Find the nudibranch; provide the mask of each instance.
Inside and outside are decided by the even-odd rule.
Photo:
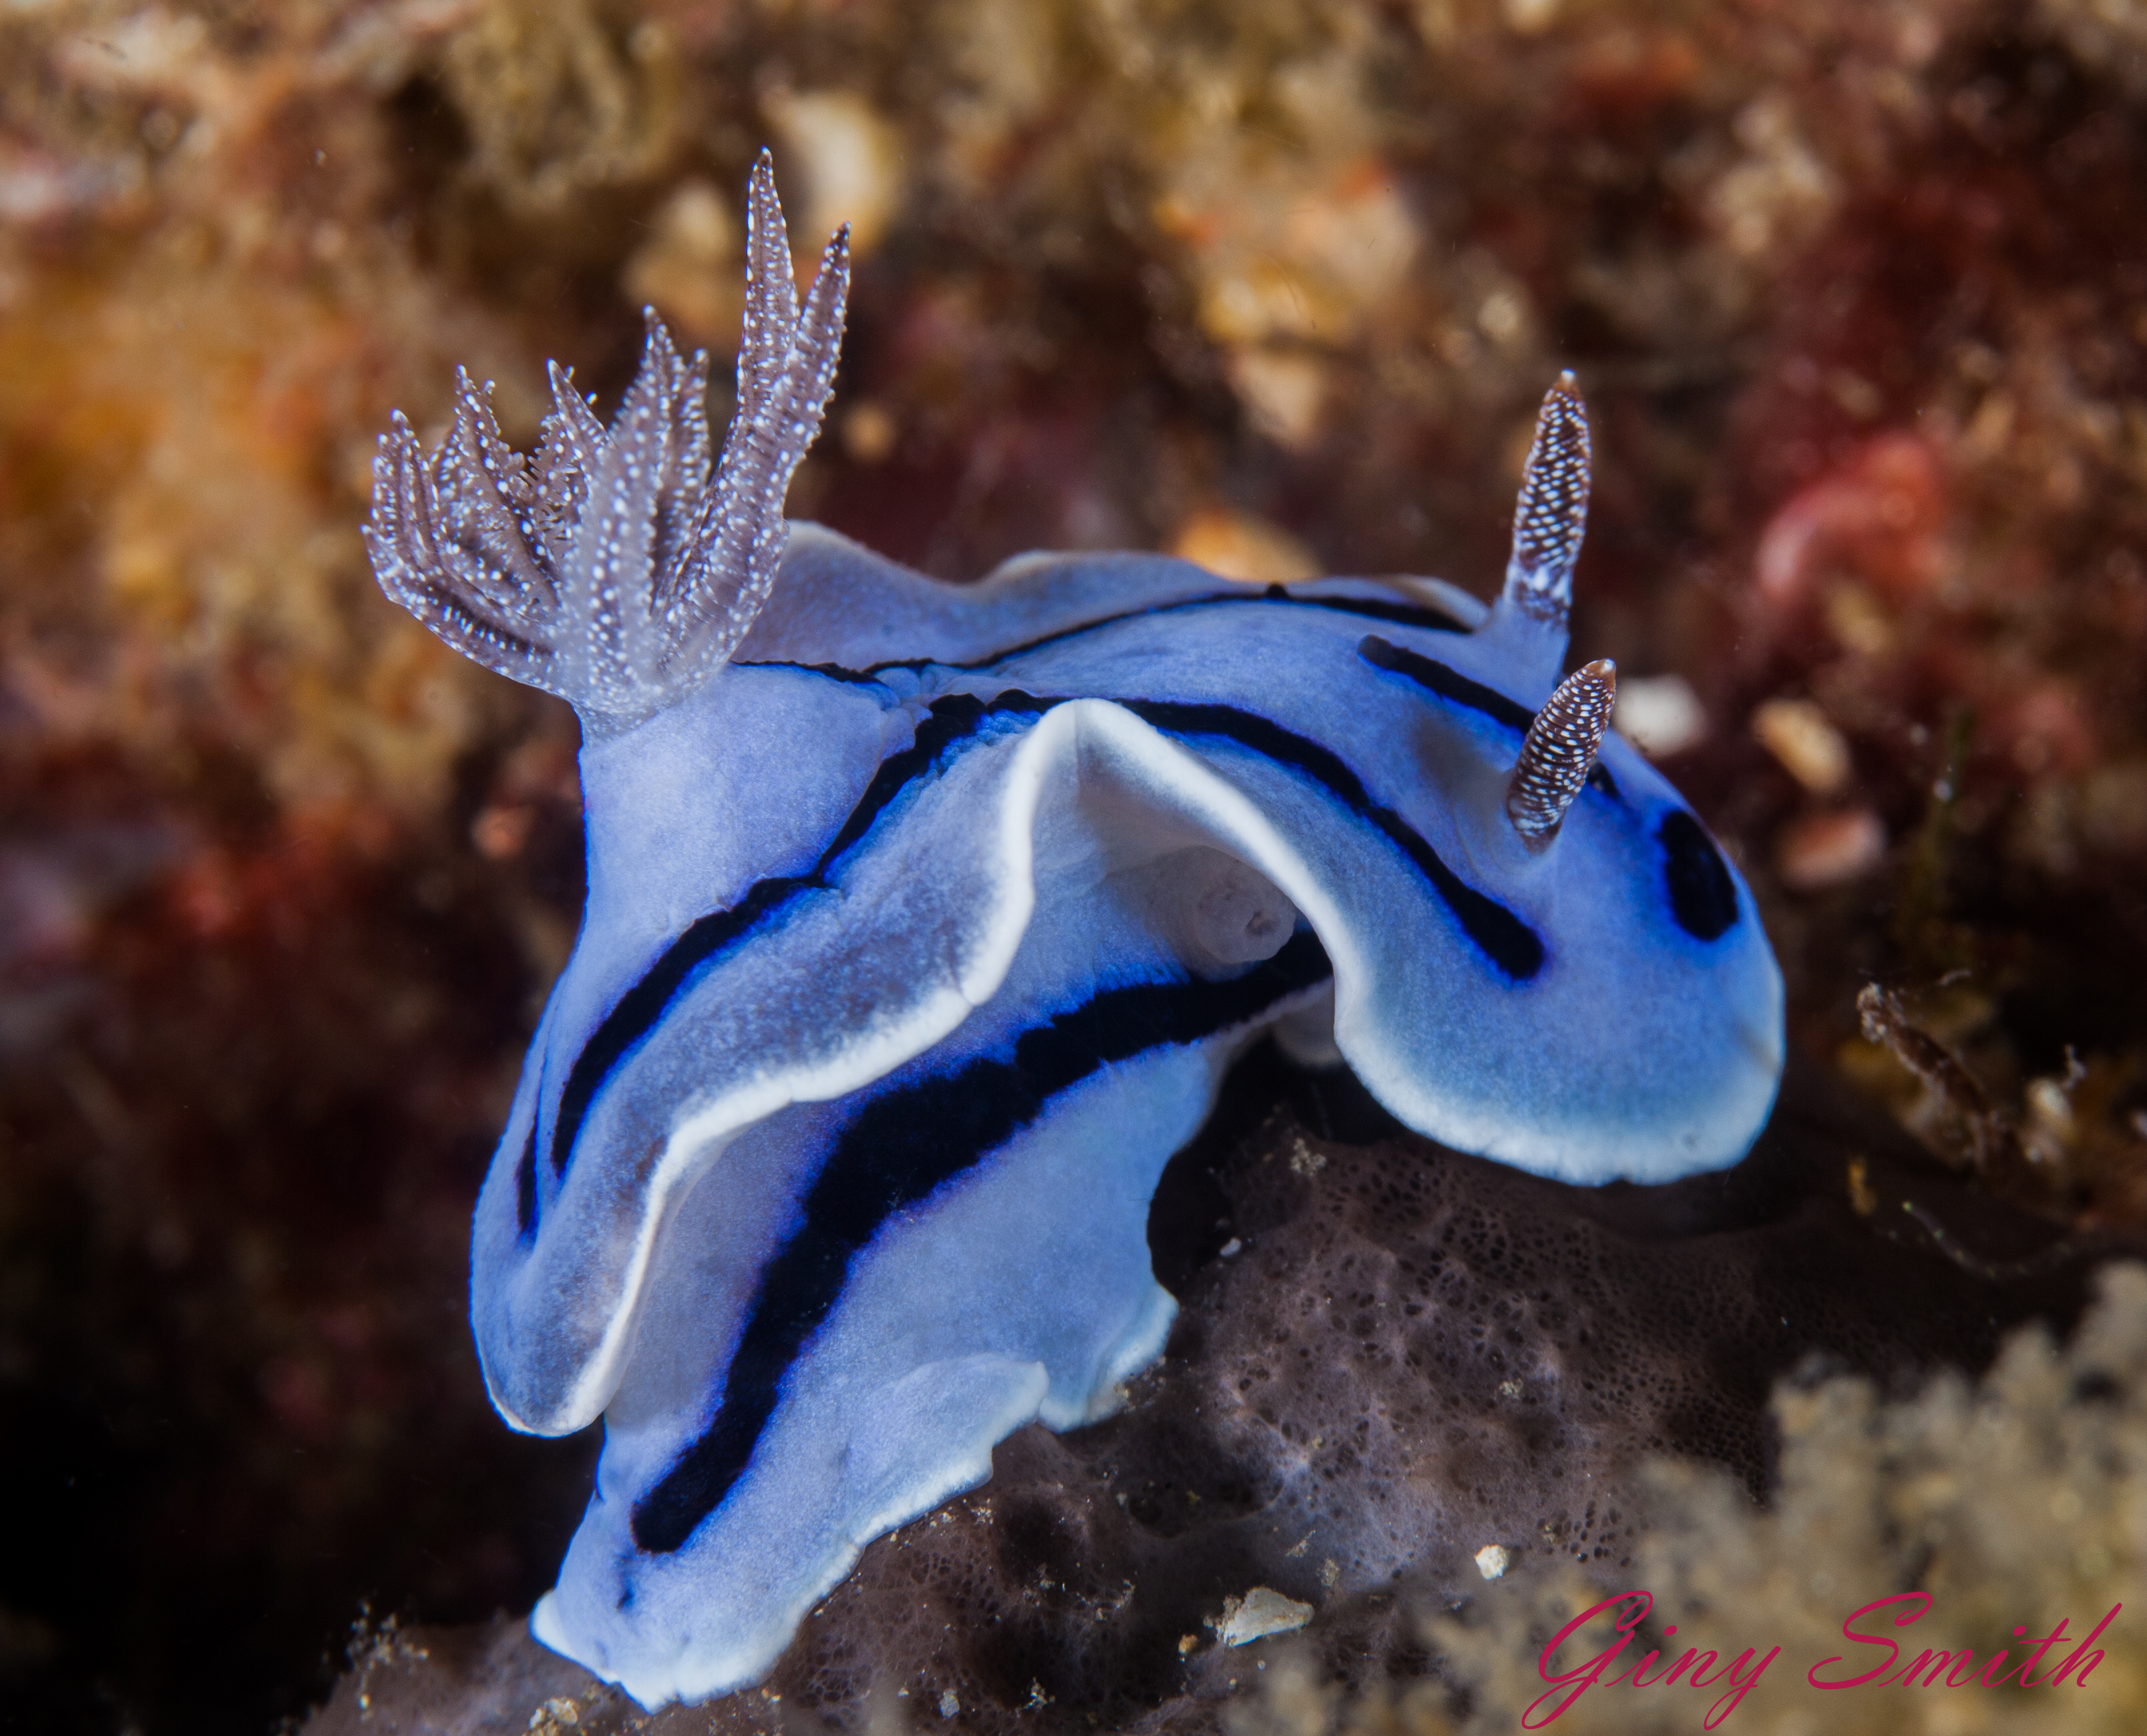
[[[1175,1305],[1152,1274],[1144,1226],[1161,1169],[1204,1123],[1231,1060],[1264,1033],[1307,1063],[1346,1063],[1396,1118],[1445,1144],[1577,1183],[1665,1180],[1735,1162],[1769,1112],[1784,1055],[1781,981],[1748,889],[1666,781],[1608,731],[1615,673],[1597,662],[1559,679],[1588,489],[1588,428],[1569,375],[1549,390],[1524,475],[1504,590],[1490,608],[1438,580],[1339,578],[1259,588],[1149,554],[1029,555],[968,586],[935,582],[781,511],[833,388],[848,279],[840,232],[801,302],[766,158],[749,185],[747,301],[733,423],[717,456],[705,418],[706,355],[682,358],[652,313],[642,366],[608,429],[558,368],[538,449],[515,453],[466,375],[436,452],[399,417],[382,440],[367,547],[386,593],[478,663],[570,700],[582,720],[588,897],[578,944],[545,1008],[474,1218],[471,1315],[491,1398],[513,1428],[551,1435],[605,1421],[595,1492],[533,1631],[650,1708],[753,1683],[869,1540],[988,1477],[993,1444],[1032,1419],[1060,1430],[1106,1415],[1164,1344]]]

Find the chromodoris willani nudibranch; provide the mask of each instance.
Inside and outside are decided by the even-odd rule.
[[[537,451],[515,453],[468,378],[433,453],[400,417],[382,442],[367,543],[382,587],[443,639],[491,669],[566,698],[582,720],[588,898],[578,942],[543,1011],[475,1218],[471,1313],[491,1398],[513,1427],[550,1435],[605,1421],[596,1489],[534,1632],[649,1707],[753,1683],[870,1540],[988,1476],[993,1445],[1031,1420],[1062,1430],[1105,1415],[1164,1345],[1175,1305],[1152,1274],[1145,1222],[1163,1166],[1202,1127],[1231,1061],[1264,1033],[1307,1065],[1346,1063],[1395,1118],[1446,1145],[1574,1183],[1666,1180],[1734,1163],[1769,1113],[1783,1062],[1782,983],[1747,888],[1667,782],[1608,730],[1616,674],[1602,661],[1560,678],[1589,484],[1588,424],[1569,375],[1550,388],[1524,477],[1504,588],[1491,607],[1439,580],[1340,578],[1257,588],[1154,554],[1029,555],[966,586],[937,582],[781,510],[833,388],[849,279],[839,233],[801,303],[767,159],[749,190],[748,283],[734,418],[718,453],[706,418],[707,357],[683,358],[652,314],[642,366],[608,428],[558,368]]]

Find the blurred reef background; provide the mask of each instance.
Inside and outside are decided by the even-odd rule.
[[[0,6],[0,1724],[42,1731],[264,1730],[325,1696],[358,1613],[466,1623],[534,1598],[575,1522],[593,1443],[513,1438],[487,1408],[463,1321],[468,1213],[534,1018],[578,920],[579,831],[572,715],[459,660],[379,597],[358,543],[374,438],[395,406],[436,434],[458,363],[493,380],[510,437],[533,439],[545,357],[568,362],[607,413],[633,364],[644,303],[722,357],[735,345],[745,170],[770,142],[801,248],[851,222],[859,269],[835,408],[789,508],[950,579],[1033,547],[1167,548],[1244,579],[1412,571],[1491,590],[1536,401],[1559,368],[1576,369],[1594,417],[1597,476],[1574,649],[1619,662],[1625,727],[1694,799],[1754,884],[1789,983],[1792,1046],[1883,1104],[1970,1189],[2072,1234],[2147,1229],[2147,14],[2134,0],[313,0],[193,6],[11,0]],[[1849,1209],[1871,1212],[1860,1158],[1839,1178]]]

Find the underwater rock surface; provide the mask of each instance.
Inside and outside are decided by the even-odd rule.
[[[1853,1372],[1897,1388],[1938,1367],[1982,1368],[2008,1329],[2032,1317],[2069,1328],[2099,1258],[2128,1251],[2122,1243],[2064,1236],[1974,1193],[1814,1069],[1793,1065],[1784,1101],[1751,1157],[1732,1171],[1664,1187],[1575,1189],[1439,1148],[1390,1123],[1346,1076],[1298,1074],[1263,1048],[1240,1066],[1214,1123],[1167,1176],[1150,1228],[1159,1273],[1180,1289],[1184,1308],[1165,1355],[1118,1418],[1061,1436],[1031,1426],[998,1448],[991,1482],[875,1543],[813,1616],[763,1688],[652,1717],[535,1644],[518,1625],[375,1637],[306,1731],[760,1731],[803,1711],[849,1723],[890,1701],[918,1728],[963,1730],[1212,1728],[1221,1701],[1254,1684],[1265,1653],[1219,1643],[1225,1604],[1262,1586],[1315,1610],[1305,1633],[1326,1676],[1359,1687],[1429,1669],[1416,1613],[1483,1588],[1478,1552],[1497,1544],[1516,1563],[1614,1564],[1634,1553],[1640,1462],[1668,1453],[1726,1468],[1756,1495],[1770,1480],[1769,1392],[1781,1378]]]

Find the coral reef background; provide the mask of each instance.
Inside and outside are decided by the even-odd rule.
[[[0,1718],[36,1730],[260,1728],[320,1697],[359,1603],[424,1621],[473,1621],[542,1588],[573,1523],[590,1446],[511,1438],[486,1409],[461,1319],[468,1207],[580,896],[571,717],[458,661],[378,598],[358,543],[373,437],[395,405],[434,429],[457,363],[494,379],[510,436],[532,438],[547,354],[610,403],[632,366],[643,303],[718,351],[734,342],[744,169],[771,140],[801,245],[850,220],[861,263],[836,408],[791,507],[951,578],[1032,546],[1167,547],[1245,578],[1401,569],[1490,588],[1536,399],[1559,367],[1577,369],[1597,423],[1595,504],[1577,587],[1576,654],[1619,660],[1626,728],[1663,758],[1752,878],[1790,983],[1793,1043],[1885,1101],[1976,1189],[2072,1228],[2147,1225],[2147,7],[2110,0],[780,0],[725,4],[319,0],[193,7],[15,0],[0,25],[0,1462],[13,1501],[0,1558]]]

